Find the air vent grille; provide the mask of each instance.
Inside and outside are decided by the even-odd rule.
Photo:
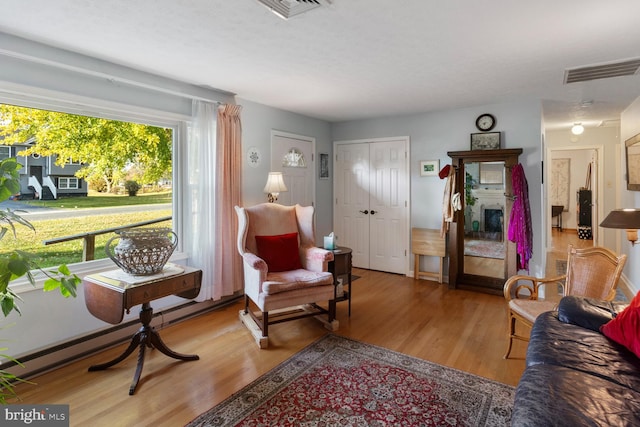
[[[587,66],[565,70],[565,76],[564,80],[565,84],[607,78],[633,75],[638,74],[640,67],[640,59],[634,59],[599,65]]]
[[[319,7],[323,4],[318,0],[257,0],[272,11],[286,20],[291,17]]]

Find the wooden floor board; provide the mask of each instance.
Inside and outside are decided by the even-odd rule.
[[[217,310],[169,327],[160,331],[162,338],[169,347],[181,353],[197,353],[200,361],[181,362],[149,349],[136,395],[129,396],[128,391],[136,363],[135,353],[118,365],[101,372],[86,372],[90,365],[109,360],[124,350],[125,345],[107,350],[33,379],[35,385],[19,385],[18,391],[24,403],[70,404],[71,426],[139,426],[143,425],[166,426],[183,425],[279,364],[289,357],[329,332],[311,317],[270,327],[270,348],[261,351],[237,316],[242,304],[238,302]],[[373,271],[354,269],[359,279],[353,283],[352,316],[348,316],[346,301],[338,304],[338,334],[486,377],[507,384],[516,385],[524,369],[525,343],[515,342],[512,353],[514,359],[504,360],[502,356],[506,348],[507,325],[506,304],[503,297],[462,290],[451,290],[444,284]]]

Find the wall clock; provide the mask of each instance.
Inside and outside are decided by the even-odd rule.
[[[496,123],[496,120],[494,116],[490,114],[486,113],[479,115],[476,121],[476,127],[481,131],[489,131],[493,129]]]

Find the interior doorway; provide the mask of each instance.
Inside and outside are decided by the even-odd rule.
[[[556,257],[566,256],[566,247],[562,247],[567,241],[578,242],[580,247],[588,247],[600,244],[601,237],[598,231],[598,225],[603,216],[603,207],[600,202],[602,198],[603,178],[601,168],[603,150],[601,146],[592,146],[574,147],[569,146],[549,148],[547,152],[547,161],[549,165],[545,179],[546,205],[545,210],[547,219],[545,233],[546,249],[547,253],[557,252]],[[578,238],[578,230],[590,226],[591,238]],[[555,268],[551,264],[546,270]],[[581,190],[589,189],[590,194]]]
[[[289,206],[297,204],[304,206],[315,206],[315,138],[272,130],[271,135],[271,172],[282,172],[284,181],[287,191],[279,194],[278,203]]]

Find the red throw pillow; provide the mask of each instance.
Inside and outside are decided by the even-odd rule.
[[[633,299],[628,307],[621,312],[613,319],[601,326],[600,331],[610,339],[624,346],[640,358],[640,291]]]
[[[269,236],[255,236],[256,240],[258,255],[261,258],[267,263],[269,272],[273,272],[288,271],[302,268],[299,252],[298,233],[288,233],[288,234]]]

